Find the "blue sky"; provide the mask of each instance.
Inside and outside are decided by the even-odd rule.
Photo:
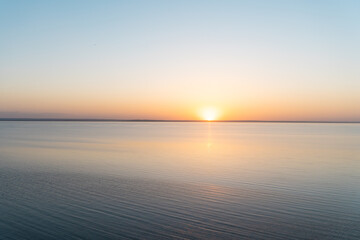
[[[0,7],[0,116],[59,116],[137,118],[196,119],[199,109],[210,106],[220,110],[223,119],[306,120],[360,120],[360,47],[360,1],[164,1],[34,1],[0,0]]]

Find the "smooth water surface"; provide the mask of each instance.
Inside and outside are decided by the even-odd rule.
[[[0,239],[360,239],[360,124],[240,123],[168,123],[126,122],[111,123],[91,122],[0,122]]]

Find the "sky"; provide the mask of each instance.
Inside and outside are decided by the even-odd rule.
[[[213,109],[218,120],[284,120],[319,121],[360,121],[360,1],[354,0],[271,0],[183,0],[179,1],[157,0],[122,0],[113,1],[69,0],[55,1],[0,0],[0,117],[59,118],[92,118],[196,120],[205,118],[203,109]]]

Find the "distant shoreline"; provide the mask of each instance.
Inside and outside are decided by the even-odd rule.
[[[162,120],[140,119],[81,119],[61,118],[0,118],[0,121],[23,121],[30,122],[28,121],[35,122],[216,122],[227,123],[225,122],[232,123],[360,123],[360,121],[283,121],[249,120],[216,120],[212,121],[200,120]]]

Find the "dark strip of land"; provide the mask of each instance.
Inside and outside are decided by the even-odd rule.
[[[71,122],[208,122],[210,121],[202,120],[164,120],[142,119],[82,119],[72,118],[74,119],[68,118],[0,118],[0,121],[36,121],[40,122],[44,121],[48,121]],[[209,122],[227,122],[232,123],[230,122],[249,123],[360,123],[359,121],[276,121],[256,120],[215,120]]]

